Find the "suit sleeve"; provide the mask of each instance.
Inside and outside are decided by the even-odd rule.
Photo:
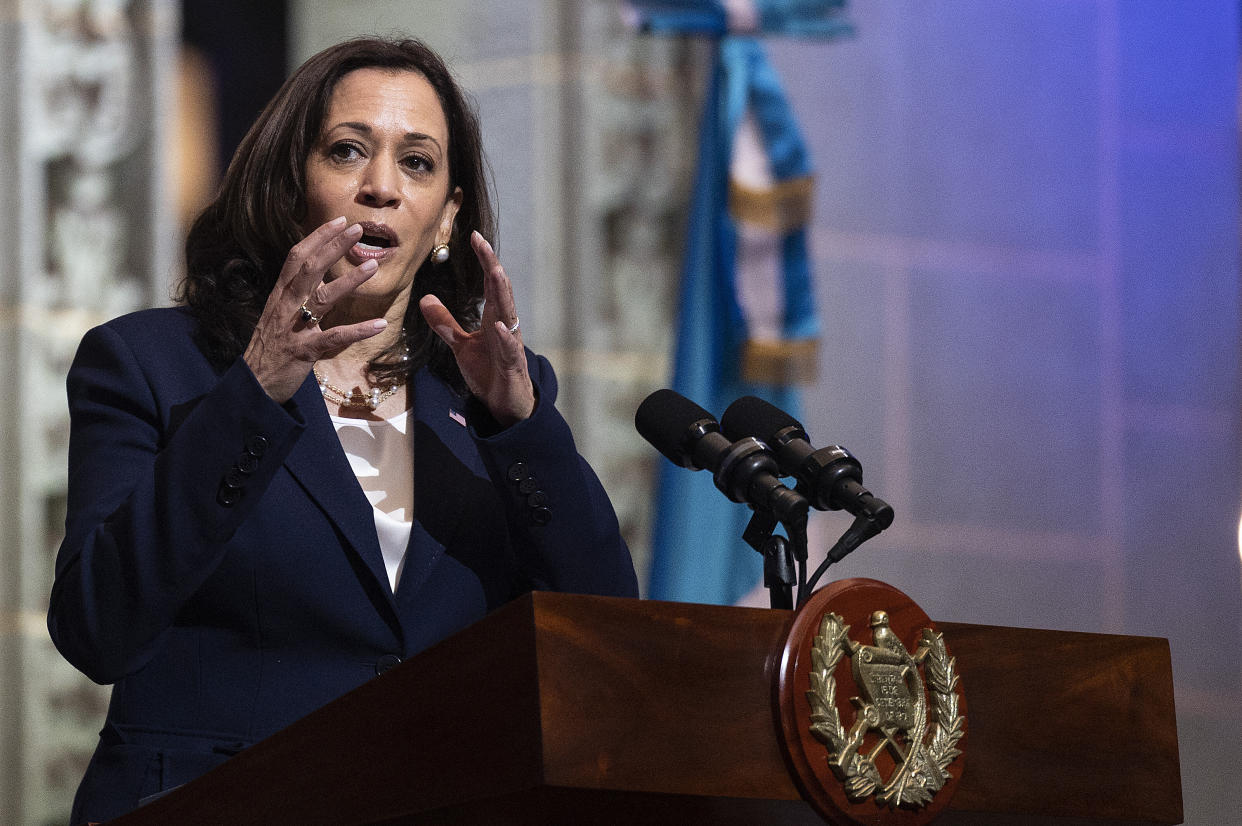
[[[112,683],[141,667],[180,609],[219,565],[229,538],[246,517],[305,426],[296,412],[271,401],[240,359],[197,398],[175,404],[160,397],[160,388],[172,380],[139,359],[119,332],[106,325],[86,334],[67,377],[71,421],[66,534],[58,554],[48,617],[50,636],[66,659],[98,683]],[[160,359],[162,365],[176,364],[176,359]]]
[[[490,477],[509,507],[508,518],[518,557],[532,585],[539,590],[638,597],[637,581],[629,550],[621,536],[615,512],[597,476],[577,450],[569,426],[555,406],[557,380],[547,359],[528,353],[529,371],[539,399],[532,417],[501,431],[480,403],[469,406],[469,422]]]

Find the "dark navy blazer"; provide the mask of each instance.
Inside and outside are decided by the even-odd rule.
[[[48,625],[62,655],[94,681],[115,686],[100,742],[74,803],[74,822],[108,820],[134,808],[140,799],[185,782],[531,588],[636,597],[636,576],[610,504],[595,475],[576,451],[567,424],[555,409],[556,379],[546,359],[527,356],[540,401],[532,418],[499,432],[478,404],[460,397],[424,368],[413,378],[415,517],[401,580],[394,594],[388,583],[370,506],[350,467],[312,376],[284,406],[269,399],[241,359],[226,370],[214,369],[194,342],[195,320],[185,309],[134,312],[87,333],[67,378],[71,415],[67,533],[58,555]]]

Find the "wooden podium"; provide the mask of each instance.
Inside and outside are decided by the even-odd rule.
[[[774,671],[793,612],[542,593],[528,595],[229,760],[209,774],[111,823],[117,826],[152,824],[519,824],[823,824],[801,796],[782,755],[774,705]],[[968,708],[969,736],[958,790],[936,824],[1181,824],[1181,793],[1169,648],[1165,639],[937,623],[957,661]]]

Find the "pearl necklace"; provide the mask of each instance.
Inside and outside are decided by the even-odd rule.
[[[383,390],[379,387],[371,387],[368,393],[359,390],[351,391],[346,391],[329,383],[315,366],[313,373],[318,383],[321,394],[326,400],[347,408],[358,409],[367,408],[373,411],[384,401],[396,393],[403,383],[393,383]]]

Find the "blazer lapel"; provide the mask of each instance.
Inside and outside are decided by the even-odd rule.
[[[377,536],[372,508],[354,475],[323,401],[317,383],[311,373],[292,398],[307,421],[307,427],[286,459],[286,467],[337,528],[374,578],[395,613],[395,605]]]
[[[415,374],[413,414],[415,482],[414,522],[398,592],[399,598],[414,594],[427,578],[446,550],[446,544],[456,531],[456,526],[464,512],[463,496],[449,480],[453,468],[445,465],[460,463],[460,457],[471,456],[475,449],[464,418],[465,402],[424,367]]]

